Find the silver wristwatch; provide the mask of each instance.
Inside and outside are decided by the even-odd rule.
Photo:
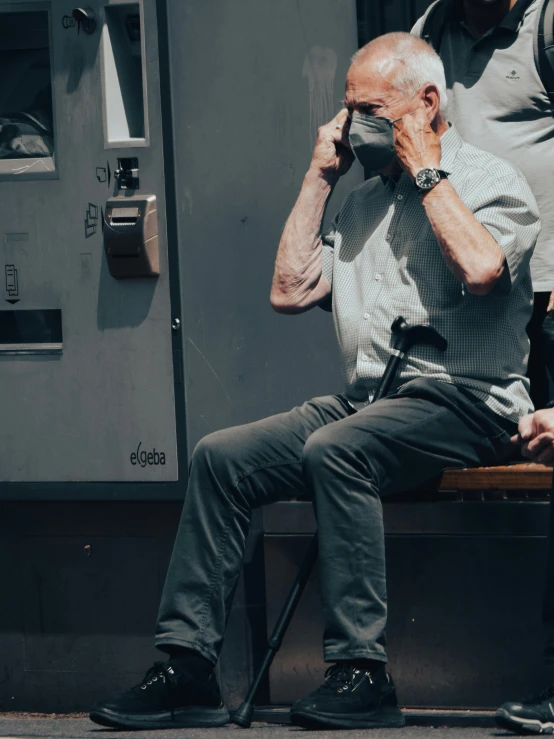
[[[440,180],[448,177],[448,173],[442,170],[434,168],[423,168],[417,172],[414,182],[417,189],[423,192],[426,192],[434,188],[440,181]]]

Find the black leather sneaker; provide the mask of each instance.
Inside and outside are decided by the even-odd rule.
[[[291,723],[308,729],[329,728],[349,729],[364,728],[404,727],[405,723],[404,717],[398,706],[395,687],[391,677],[386,671],[385,665],[372,672],[366,671],[348,663],[339,663],[330,667],[326,672],[323,685],[306,697],[294,703],[290,713]]]
[[[495,718],[497,727],[521,734],[554,734],[554,685],[548,688],[539,695],[529,700],[518,702],[509,702],[502,705],[496,712]]]
[[[131,729],[157,729],[189,727],[215,727],[224,725],[229,719],[229,714],[223,704],[219,688],[214,672],[207,678],[196,680],[180,669],[171,660],[167,662],[157,662],[146,674],[142,682],[127,692],[111,700],[96,704],[92,709],[90,715],[91,720],[104,726]]]

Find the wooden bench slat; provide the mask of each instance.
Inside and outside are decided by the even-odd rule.
[[[546,490],[550,489],[552,482],[553,469],[545,465],[534,463],[519,463],[503,466],[456,469],[444,472],[438,489],[442,491],[475,490]]]

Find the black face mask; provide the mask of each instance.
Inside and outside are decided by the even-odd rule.
[[[351,148],[355,156],[364,168],[378,171],[384,168],[393,160],[396,155],[394,144],[394,133],[393,124],[402,118],[392,120],[385,118],[356,112],[352,113],[349,134],[349,140]]]

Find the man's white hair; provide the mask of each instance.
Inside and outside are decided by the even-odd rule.
[[[440,113],[444,116],[446,111],[447,101],[447,93],[444,66],[439,56],[429,44],[418,37],[402,32],[393,32],[380,37],[371,42],[356,52],[352,58],[352,62],[361,63],[370,53],[373,47],[379,44],[379,52],[376,59],[372,59],[372,64],[380,74],[388,79],[391,84],[409,98],[413,97],[418,90],[425,85],[431,83],[437,87],[440,97]]]

